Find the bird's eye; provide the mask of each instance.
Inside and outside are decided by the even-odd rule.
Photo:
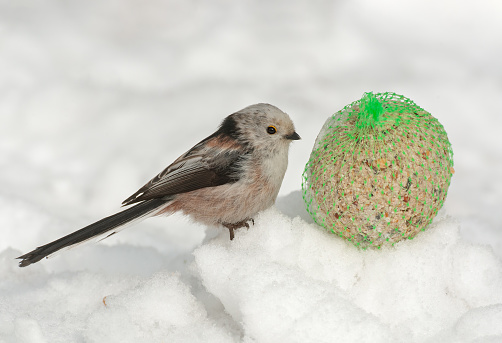
[[[272,126],[268,126],[267,129],[267,133],[273,135],[271,134],[275,134],[277,131],[276,127],[271,125]]]

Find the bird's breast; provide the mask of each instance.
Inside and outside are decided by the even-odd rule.
[[[177,195],[173,202],[162,212],[166,214],[181,211],[195,220],[207,225],[216,225],[222,223],[236,223],[253,217],[259,212],[264,210],[273,205],[279,192],[288,163],[287,154],[283,154],[272,157],[265,157],[253,155],[241,164],[238,180],[214,187],[208,187]]]

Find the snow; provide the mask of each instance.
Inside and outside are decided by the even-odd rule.
[[[301,342],[502,342],[502,220],[500,216],[502,153],[502,97],[502,46],[500,42],[502,4],[494,1],[347,1],[160,1],[14,1],[0,0],[0,265],[0,342]],[[436,116],[447,130],[455,155],[455,172],[444,208],[429,228],[414,239],[380,251],[361,251],[314,225],[305,210],[301,196],[301,174],[318,133],[327,117],[369,91],[402,93]],[[250,230],[239,230],[231,243],[226,231],[203,227],[178,216],[149,219],[97,244],[82,245],[27,268],[18,268],[15,257],[118,210],[121,202],[187,149],[212,132],[226,115],[256,102],[270,102],[290,114],[302,139],[292,144],[288,169],[276,206],[258,215]]]

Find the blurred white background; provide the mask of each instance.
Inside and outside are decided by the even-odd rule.
[[[225,116],[252,103],[269,102],[290,113],[303,140],[292,145],[289,169],[280,194],[284,195],[301,188],[301,175],[317,133],[328,116],[360,97],[366,91],[391,91],[407,96],[437,117],[447,130],[454,149],[456,171],[446,204],[448,212],[464,221],[463,229],[470,237],[502,248],[500,241],[494,243],[502,227],[499,211],[502,188],[500,177],[502,166],[502,4],[498,1],[363,1],[148,1],[15,1],[1,0],[0,8],[0,196],[20,199],[59,216],[95,218],[116,210],[119,203],[193,144],[211,133]]]
[[[369,336],[369,341],[404,341],[467,342],[482,337],[502,337],[498,324],[502,315],[501,295],[502,219],[500,212],[502,193],[502,3],[498,0],[347,0],[279,1],[125,0],[89,1],[67,0],[0,0],[0,342],[106,341],[103,337],[123,337],[121,341],[164,340],[193,342],[195,335],[217,343],[273,336],[272,331],[285,341],[301,340],[301,334],[328,339],[339,329],[340,341]],[[433,229],[396,250],[363,253],[297,219],[292,224],[272,210],[255,227],[230,244],[226,238],[203,243],[206,229],[177,216],[148,220],[97,245],[88,245],[25,269],[17,268],[15,257],[118,210],[122,201],[194,144],[213,132],[225,116],[256,102],[270,102],[290,114],[302,139],[291,145],[290,163],[278,201],[278,209],[290,216],[306,216],[300,193],[301,175],[317,135],[326,118],[369,91],[401,93],[434,115],[445,127],[453,147],[456,170],[440,220]],[[465,240],[456,240],[456,221]],[[472,243],[491,246],[498,258],[485,247]],[[109,294],[109,308],[101,302]]]

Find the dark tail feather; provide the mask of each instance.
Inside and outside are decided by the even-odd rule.
[[[22,260],[18,263],[21,268],[37,262],[46,257],[62,249],[88,240],[107,232],[118,228],[134,220],[139,219],[151,213],[168,201],[163,199],[152,199],[140,203],[133,207],[129,208],[111,216],[102,219],[79,230],[52,242],[37,248],[34,250],[17,258]],[[107,237],[115,233],[115,231],[110,233]]]

